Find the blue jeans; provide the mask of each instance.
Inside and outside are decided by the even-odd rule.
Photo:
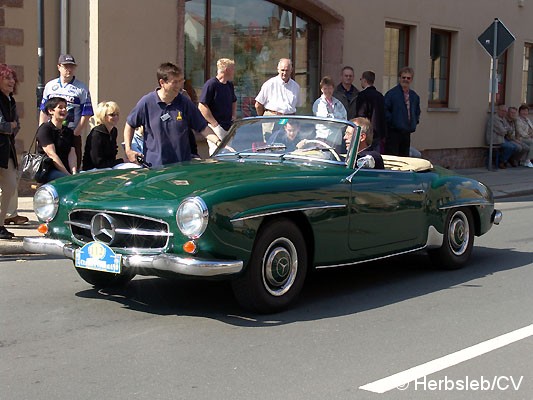
[[[68,175],[61,171],[60,171],[55,168],[52,168],[48,173],[45,178],[45,183],[47,183],[54,180]]]
[[[515,143],[506,139],[505,138],[504,143],[501,144],[502,160],[504,162],[508,162],[510,158],[515,152],[519,151],[519,146]]]

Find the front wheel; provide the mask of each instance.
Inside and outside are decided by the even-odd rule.
[[[430,250],[429,254],[433,262],[445,269],[457,269],[462,267],[468,260],[473,249],[474,237],[474,227],[472,214],[470,210],[466,208],[451,209],[446,218],[443,245],[438,249]]]
[[[243,275],[232,282],[233,291],[237,300],[244,308],[263,313],[272,313],[286,308],[299,294],[303,286],[307,270],[307,257],[305,240],[301,232],[295,224],[285,219],[278,219],[268,223],[259,230],[249,263]]]
[[[135,277],[135,273],[123,272],[119,274],[115,274],[104,272],[75,267],[77,272],[83,280],[92,285],[98,288],[116,288],[124,286]]]

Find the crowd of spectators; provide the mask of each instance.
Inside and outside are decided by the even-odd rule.
[[[221,144],[237,115],[237,100],[233,83],[236,63],[226,58],[217,60],[217,74],[205,82],[197,105],[184,88],[184,72],[174,63],[162,63],[157,70],[157,89],[143,96],[127,116],[123,133],[126,159],[118,158],[118,125],[120,113],[119,105],[112,101],[99,102],[94,113],[88,87],[74,76],[77,65],[73,55],[61,54],[58,60],[59,75],[45,85],[40,110],[40,124],[36,135],[39,151],[52,159],[53,165],[44,180],[48,182],[60,177],[98,168],[110,168],[127,163],[157,166],[199,158],[194,130],[207,139],[210,155]],[[373,71],[364,71],[360,78],[361,90],[354,86],[355,73],[352,66],[343,66],[340,75],[340,83],[336,86],[332,77],[326,76],[320,80],[321,96],[313,102],[312,113],[317,116],[351,121],[362,129],[358,151],[377,160],[378,167],[383,164],[381,154],[408,156],[412,154],[411,137],[420,120],[420,97],[411,87],[414,77],[413,68],[405,67],[398,72],[398,84],[383,95],[374,86],[376,76]],[[24,224],[28,219],[17,215],[17,158],[13,141],[20,128],[14,95],[18,83],[15,71],[5,64],[0,64],[0,187],[1,191],[0,216],[0,239],[9,239],[14,236],[4,228],[6,223]],[[522,165],[533,169],[533,125],[528,116],[529,108],[525,104],[518,108],[499,105],[497,112],[487,124],[486,141],[501,152],[499,168]],[[281,58],[277,66],[278,75],[265,81],[255,99],[255,107],[258,115],[294,115],[302,104],[300,85],[292,79],[293,65],[289,58]],[[299,137],[299,126],[288,124],[281,139],[291,148],[295,148]],[[82,135],[90,120],[91,130],[82,149]],[[343,138],[347,148],[351,143],[353,132],[346,131]],[[334,132],[317,132],[317,138],[327,140]]]

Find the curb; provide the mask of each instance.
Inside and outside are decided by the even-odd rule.
[[[5,239],[0,240],[0,255],[12,255],[29,254],[33,254],[26,251],[23,247],[23,237],[16,237],[13,239],[9,239],[5,240]]]
[[[513,197],[517,197],[524,196],[533,195],[533,189],[526,189],[524,190],[514,191],[508,192],[500,191],[500,193],[499,194],[493,193],[494,197],[495,200],[508,198]]]

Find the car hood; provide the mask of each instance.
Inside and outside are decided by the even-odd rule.
[[[103,201],[123,201],[129,199],[172,200],[180,199],[192,195],[200,195],[207,191],[232,186],[237,182],[243,185],[247,182],[272,181],[275,186],[275,180],[284,177],[309,176],[310,169],[319,174],[321,170],[327,175],[327,170],[334,169],[338,170],[341,166],[304,166],[288,162],[244,162],[209,160],[181,163],[160,168],[148,169],[100,171],[81,174],[71,178],[58,180],[56,185],[61,193],[65,191],[60,189],[62,185],[69,186],[76,184],[75,190],[77,197],[76,202],[87,200],[92,202]],[[66,192],[74,189],[65,187]]]

